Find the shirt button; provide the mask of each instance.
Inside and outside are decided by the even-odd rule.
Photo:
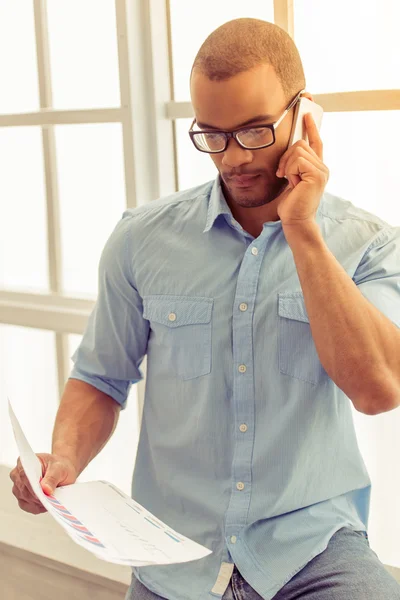
[[[238,370],[242,373],[246,372],[247,369],[245,365],[240,365],[238,368]]]
[[[238,482],[236,486],[238,490],[243,490],[244,488],[244,484],[242,482]]]
[[[241,303],[239,307],[241,311],[246,311],[248,307],[249,306],[245,303]]]
[[[248,431],[246,430],[248,429],[246,424],[241,424],[240,427],[240,431],[244,432]]]
[[[251,252],[254,256],[258,255],[258,249],[255,247],[253,247],[251,251]]]
[[[236,543],[237,537],[233,535],[230,539],[232,543]]]
[[[174,313],[170,313],[168,317],[170,321],[175,321],[176,319],[176,314]]]

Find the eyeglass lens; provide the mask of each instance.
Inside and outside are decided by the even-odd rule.
[[[238,140],[245,146],[250,149],[269,145],[273,143],[273,134],[270,128],[264,127],[242,130],[237,136]],[[225,136],[221,133],[215,132],[217,133],[196,133],[194,136],[194,142],[199,149],[204,151],[211,152],[221,151],[225,146]]]

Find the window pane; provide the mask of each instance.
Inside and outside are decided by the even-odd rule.
[[[57,165],[59,181],[62,255],[62,277],[63,291],[68,295],[97,296],[97,276],[98,264],[102,250],[108,237],[121,217],[126,205],[125,194],[122,131],[121,123],[111,123],[109,124],[63,125],[55,126]]]
[[[79,108],[94,108],[120,105],[116,22],[114,0],[84,0],[67,0],[52,0],[47,3],[50,55],[50,63],[52,78],[53,105],[56,109]]]
[[[39,107],[38,79],[37,72],[35,36],[33,10],[33,2],[27,2],[23,0],[0,0],[0,79],[1,83],[0,106],[0,113],[14,113],[36,111]]]
[[[51,452],[51,440],[53,427],[58,404],[58,394],[55,343],[55,336],[53,332],[0,324],[0,440],[0,463],[14,466],[19,455],[8,414],[7,395],[10,400],[27,438],[35,453]]]
[[[331,173],[326,189],[377,215],[394,226],[400,226],[400,207],[397,197],[398,142],[400,135],[400,111],[365,111],[357,112],[324,113],[320,135],[324,144],[324,161]]]
[[[0,162],[1,166],[0,189],[0,254],[0,287],[36,291],[48,291],[48,287],[46,206],[41,131],[36,127],[11,127],[9,128],[0,128]]]
[[[189,81],[191,69],[194,59],[201,45],[212,31],[227,21],[238,18],[256,18],[274,22],[273,0],[247,0],[244,4],[242,0],[202,0],[198,10],[194,10],[193,3],[180,0],[170,0],[172,48],[174,83],[175,101],[185,101],[190,99]]]
[[[206,182],[215,178],[218,172],[210,155],[196,150],[188,134],[189,129],[193,119],[177,119],[175,123],[176,127],[177,158],[178,168],[178,186],[179,190],[187,189]]]
[[[400,22],[400,3],[396,0],[337,0],[333,1],[309,0],[294,0],[294,23],[295,41],[300,53],[304,66],[308,90],[312,93],[325,93],[339,91],[352,91],[370,89],[392,89],[400,87],[400,37],[398,33],[398,26]]]
[[[89,464],[79,477],[78,481],[106,480],[116,485],[130,496],[131,490],[131,483],[136,456],[140,429],[138,414],[137,385],[131,387],[126,409],[121,412],[117,426],[109,441],[103,449]],[[71,357],[80,343],[82,336],[70,334],[68,337],[69,341],[69,356]]]

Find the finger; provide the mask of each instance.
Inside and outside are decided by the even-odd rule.
[[[36,496],[34,493],[30,483],[22,466],[21,463],[17,464],[17,471],[19,479],[20,480],[22,485],[26,487],[29,490],[30,494],[36,498]]]
[[[28,502],[34,502],[40,505],[42,505],[38,497],[33,491],[30,485],[29,484],[29,488],[26,484],[24,484],[23,489],[24,496],[25,496]]]
[[[323,156],[323,143],[318,130],[317,126],[313,117],[311,113],[305,113],[304,119],[305,125],[310,147],[315,152],[318,157],[322,160]]]
[[[46,512],[46,510],[43,505],[39,506],[33,503],[27,502],[23,500],[18,500],[19,507],[23,510],[30,513],[35,514],[40,514],[44,512]]]
[[[284,173],[287,177],[288,174],[297,175],[301,172],[301,168],[299,171],[299,159],[302,158],[309,162],[316,168],[325,173],[328,173],[328,168],[321,161],[318,157],[315,157],[304,149],[304,148],[299,147],[294,155],[293,153],[291,157],[287,162]]]
[[[24,475],[21,479],[22,482],[25,487],[31,495],[35,498],[37,498],[36,494],[34,492],[28,479],[27,478],[25,472]]]
[[[44,460],[40,455],[37,455],[37,457],[39,460],[41,464],[42,474],[41,473],[41,477],[42,479],[46,471],[47,465]]]
[[[52,465],[51,464],[40,483],[43,490],[47,494],[52,495],[59,484],[61,479],[61,474],[59,468]]]
[[[11,470],[9,474],[10,479],[15,483],[16,480],[18,476],[18,472],[16,468],[15,468]]]
[[[320,160],[319,156],[315,152],[305,140],[299,140],[292,146],[282,155],[278,164],[278,170],[281,171],[280,175],[282,176],[285,172],[284,170],[287,163],[293,155],[297,153],[299,149],[303,149],[305,151],[309,154],[313,156],[318,160]]]
[[[329,178],[329,171],[326,169],[322,169],[315,165],[307,158],[300,156],[289,166],[288,175],[290,179],[294,177],[299,178],[296,182],[304,181],[311,177],[319,182],[325,186]]]
[[[22,482],[18,482],[12,487],[12,492],[17,499],[20,500],[20,499],[27,502],[33,502],[37,504],[41,504],[37,497],[32,495],[25,485],[24,487],[24,485],[20,483]]]

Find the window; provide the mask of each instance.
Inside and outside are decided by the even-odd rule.
[[[0,287],[5,288],[41,292],[49,291],[49,280],[47,266],[48,245],[45,188],[43,169],[43,154],[40,129],[36,127],[9,127],[0,129],[0,161],[2,172],[0,179],[0,209],[5,218],[0,218]]]
[[[46,13],[40,11],[40,3],[0,3],[0,76],[3,83],[0,99],[0,158],[2,169],[0,186],[0,324],[0,358],[2,366],[0,377],[0,439],[7,441],[0,448],[0,462],[14,467],[18,454],[8,417],[7,394],[11,400],[34,452],[50,452],[52,431],[60,397],[72,366],[71,357],[80,339],[97,295],[98,262],[106,241],[127,207],[135,205],[139,189],[145,191],[140,175],[134,177],[134,147],[142,141],[132,127],[132,104],[139,115],[141,98],[130,96],[128,48],[126,44],[128,22],[121,2],[88,0],[84,3],[75,0],[65,3],[57,1],[46,4]],[[137,386],[132,386],[128,404],[110,441],[78,479],[108,479],[129,493],[140,428]]]
[[[0,3],[0,73],[2,81],[0,99],[0,113],[19,113],[39,110],[39,90],[37,74],[34,25],[34,19],[33,2],[24,3],[23,9],[20,2],[4,2]],[[18,77],[14,76],[18,72]]]
[[[393,225],[400,225],[400,207],[393,200],[393,191],[396,185],[395,181],[397,160],[397,140],[400,133],[400,111],[391,111],[329,112],[324,114],[321,135],[324,142],[324,161],[330,168],[330,178],[326,189],[379,216]]]
[[[120,106],[120,97],[118,65],[117,30],[115,4],[114,0],[84,0],[70,0],[66,1],[52,0],[47,5],[51,77],[53,93],[53,108],[58,109],[85,108]]]
[[[2,442],[0,446],[0,462],[14,467],[19,454],[15,441],[8,413],[7,395],[10,400],[29,442],[36,452],[51,452],[51,445],[52,429],[58,404],[57,370],[56,359],[55,336],[53,332],[26,328],[9,325],[0,325],[0,360],[2,366],[0,372],[0,438]]]
[[[99,258],[105,243],[126,207],[123,161],[122,124],[112,123],[101,124],[61,125],[55,127],[55,137],[59,187],[62,271],[62,290],[64,294],[97,297],[97,271]]]
[[[192,3],[179,0],[170,0],[171,26],[171,34],[175,101],[189,100],[190,96],[189,83],[189,77],[193,61],[201,45],[207,36],[215,29],[224,23],[230,20],[243,17],[250,18],[256,18],[270,21],[274,20],[273,16],[274,10],[272,0],[247,0],[244,7],[243,0],[232,0],[228,1],[203,0],[195,11]]]
[[[397,26],[400,21],[400,4],[395,0],[339,0],[324,2],[317,0],[294,0],[294,39],[299,50],[306,74],[307,88],[317,95],[321,93],[378,89],[398,89],[400,84],[400,43]]]

